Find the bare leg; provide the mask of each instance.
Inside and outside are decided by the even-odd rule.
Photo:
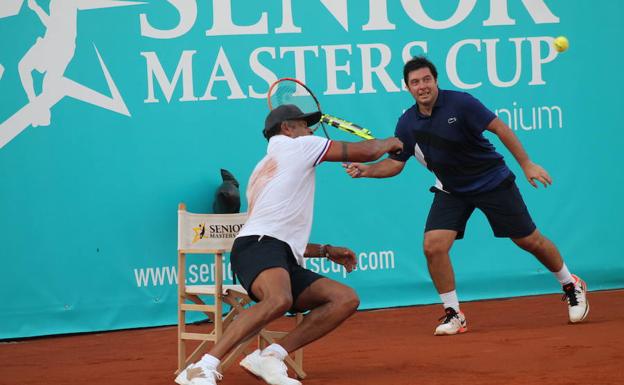
[[[251,289],[255,296],[262,301],[241,312],[225,331],[221,338],[208,353],[213,356],[220,359],[224,357],[229,351],[251,335],[272,321],[282,316],[292,305],[292,298],[289,273],[282,268],[271,268],[260,273],[254,282]]]
[[[341,323],[353,314],[359,305],[359,298],[353,289],[338,282],[325,278],[321,278],[310,285],[299,297],[296,302],[296,309],[312,309],[298,326],[279,342],[286,351],[292,352],[322,337],[338,327]]]
[[[433,282],[439,294],[451,292],[455,289],[454,271],[450,259],[449,252],[456,238],[457,232],[452,230],[432,230],[425,233],[424,238],[424,253],[426,257],[429,272]]]
[[[526,237],[513,239],[511,240],[518,246],[534,255],[540,262],[552,272],[556,272],[562,269],[563,265],[563,260],[556,246],[536,229],[533,233]]]

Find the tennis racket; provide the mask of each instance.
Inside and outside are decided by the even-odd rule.
[[[322,112],[319,101],[312,91],[302,82],[293,78],[281,78],[276,81],[270,86],[267,97],[269,109],[273,109],[281,105],[288,104],[293,104],[300,108],[304,113],[308,113],[318,111],[322,114],[319,124],[328,138],[330,138],[325,128],[325,123],[346,132],[353,134],[364,139],[375,139],[369,130],[351,122]],[[319,127],[312,127],[315,130]]]

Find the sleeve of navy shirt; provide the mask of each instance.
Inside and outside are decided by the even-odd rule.
[[[397,161],[406,162],[410,157],[414,155],[414,150],[415,144],[413,141],[413,135],[409,135],[408,114],[413,113],[411,108],[405,111],[405,112],[399,119],[396,126],[394,136],[398,138],[403,144],[403,149],[399,154],[394,153],[390,154],[389,158]]]
[[[481,134],[496,117],[496,115],[486,107],[477,99],[468,93],[464,93],[463,103],[462,103],[464,119],[466,120],[468,127],[472,130],[474,134]]]

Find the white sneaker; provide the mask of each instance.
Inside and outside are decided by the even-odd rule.
[[[194,364],[191,364],[178,375],[175,379],[175,383],[182,385],[216,385],[216,380],[222,380],[222,375],[215,370],[202,367],[199,362]]]
[[[240,363],[241,366],[253,374],[261,378],[269,384],[274,385],[301,385],[300,381],[288,377],[286,364],[283,361],[273,356],[269,355],[264,356],[260,354],[260,350],[257,350],[246,356]]]
[[[577,323],[582,321],[587,317],[589,310],[589,304],[586,297],[587,289],[586,283],[576,275],[572,275],[574,282],[563,286],[564,296],[563,294],[562,300],[567,300],[568,303],[569,319],[571,323]]]
[[[460,311],[458,314],[453,308],[450,307],[445,309],[445,315],[439,319],[443,322],[439,325],[438,325],[433,335],[452,335],[466,332],[468,331],[467,324],[464,314]]]

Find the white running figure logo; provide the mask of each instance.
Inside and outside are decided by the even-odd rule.
[[[35,0],[27,0],[28,7],[37,15],[46,29],[44,37],[38,37],[35,43],[19,61],[18,70],[21,82],[29,101],[26,105],[0,125],[0,149],[30,125],[35,127],[49,125],[51,121],[51,108],[63,98],[67,96],[128,116],[130,114],[95,44],[94,48],[108,86],[111,96],[104,95],[63,76],[75,53],[77,32],[77,15],[79,10],[83,10],[127,6],[142,4],[144,2],[105,0],[49,0],[49,14],[44,11]],[[19,13],[23,0],[4,0],[0,6],[0,19]],[[32,76],[33,69],[44,74],[41,94],[35,95]]]

